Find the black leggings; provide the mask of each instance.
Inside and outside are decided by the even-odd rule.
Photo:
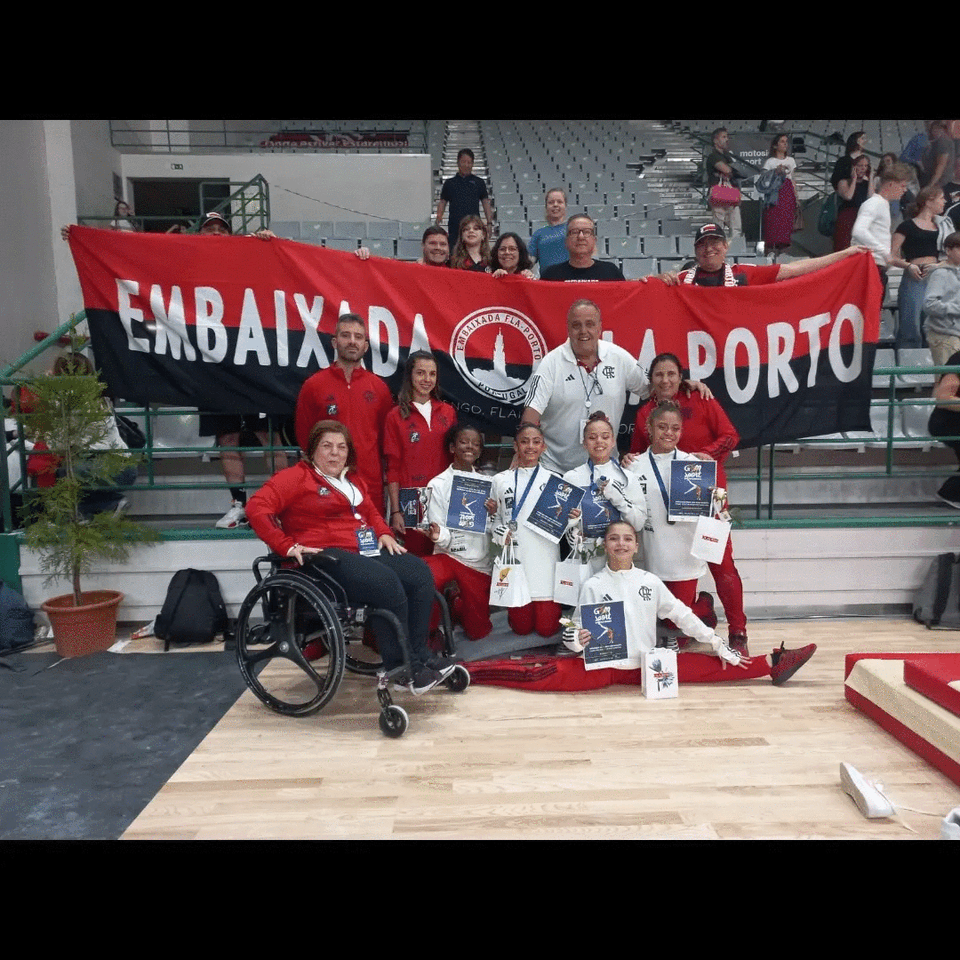
[[[382,549],[377,556],[369,557],[338,548],[326,548],[323,553],[337,558],[338,562],[334,568],[324,568],[343,587],[351,604],[376,607],[392,612],[406,629],[411,661],[415,670],[431,655],[426,647],[435,589],[432,574],[423,560],[409,553],[394,555]],[[392,626],[382,618],[371,618],[369,622],[376,639],[385,669],[390,670],[402,664],[404,660],[401,646]],[[309,565],[309,554],[305,559]]]

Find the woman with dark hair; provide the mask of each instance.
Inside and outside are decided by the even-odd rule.
[[[937,269],[941,234],[940,225],[945,204],[944,192],[939,186],[929,186],[922,189],[906,211],[906,218],[896,228],[892,236],[889,265],[903,267],[903,273],[898,292],[898,318],[896,344],[898,348],[920,347],[922,343],[921,322],[924,300],[931,271]]]
[[[434,544],[434,553],[424,559],[433,574],[436,587],[446,595],[453,621],[461,625],[470,640],[478,640],[487,636],[492,629],[489,604],[492,561],[489,555],[491,538],[487,531],[475,532],[447,527],[453,486],[458,476],[472,477],[477,474],[476,465],[483,451],[483,435],[474,427],[463,423],[452,427],[446,432],[445,443],[453,464],[429,482],[429,498],[428,507],[429,535]],[[489,498],[483,506],[489,515],[495,508],[494,502]]]
[[[582,549],[588,557],[592,573],[596,573],[603,565],[602,552],[602,535],[595,532],[586,533],[593,527],[602,529],[614,520],[624,519],[637,530],[643,527],[647,517],[647,495],[635,475],[624,471],[617,461],[616,428],[603,411],[595,411],[588,417],[583,430],[583,444],[589,458],[586,463],[565,473],[564,480],[586,491],[586,495],[581,503],[581,520],[567,535],[575,547],[578,539],[582,542]]]
[[[775,170],[784,177],[775,203],[765,208],[763,215],[763,238],[769,250],[777,251],[785,249],[791,245],[797,206],[797,199],[792,177],[796,167],[796,160],[788,155],[789,147],[789,137],[785,134],[780,134],[772,139],[768,158],[764,165],[764,170]]]
[[[490,266],[494,277],[518,274],[530,279],[534,277],[532,270],[532,260],[524,242],[518,234],[509,232],[499,236],[492,249]]]
[[[453,406],[441,400],[436,359],[429,351],[420,350],[410,354],[405,367],[397,405],[388,412],[384,425],[384,452],[387,463],[387,485],[391,529],[410,551],[421,558],[432,553],[432,540],[420,531],[406,528],[400,501],[400,489],[425,488],[430,480],[446,469],[451,461],[444,435],[458,420]]]
[[[728,489],[723,463],[740,441],[739,435],[716,399],[705,400],[696,390],[689,393],[679,389],[685,375],[679,358],[670,353],[664,353],[654,358],[650,368],[651,398],[638,412],[635,422],[630,457],[624,459],[624,465],[629,467],[635,455],[647,451],[651,442],[647,427],[649,417],[656,406],[665,401],[675,402],[681,411],[683,426],[682,449],[700,459],[713,460],[717,462],[717,487]],[[742,581],[734,563],[731,536],[728,540],[722,563],[708,565],[717,587],[717,593],[726,613],[730,646],[745,654],[747,650],[746,618],[744,610]],[[712,601],[708,594],[700,593],[692,606],[701,618],[711,619],[709,612]]]
[[[561,606],[553,601],[555,568],[559,558],[559,545],[523,523],[530,515],[552,473],[540,464],[540,459],[547,447],[540,425],[530,422],[522,422],[517,429],[514,439],[516,468],[503,471],[494,477],[491,497],[496,507],[495,525],[492,534],[494,543],[502,547],[514,542],[518,551],[517,561],[524,571],[532,601],[523,607],[511,607],[508,612],[508,623],[516,635],[524,636],[536,631],[540,636],[550,637],[559,631]],[[581,513],[577,509],[570,514],[578,519]]]
[[[452,254],[450,263],[452,268],[480,272],[488,272],[490,261],[490,251],[487,230],[480,218],[476,216],[467,216],[460,222],[458,239]]]
[[[833,238],[833,248],[835,252],[848,248],[851,243],[851,234],[860,207],[864,201],[874,194],[874,185],[869,158],[863,154],[852,159],[840,177],[835,170],[832,182],[839,198],[837,218]],[[838,163],[838,168],[843,160],[848,158],[842,158]]]
[[[362,480],[354,471],[356,456],[348,429],[338,421],[324,420],[312,427],[302,461],[275,474],[247,503],[249,524],[274,553],[291,558],[309,570],[310,557],[321,552],[337,560],[330,573],[344,589],[351,604],[368,605],[393,612],[406,630],[413,676],[396,677],[397,681],[409,685],[415,694],[427,691],[455,668],[452,660],[431,654],[426,644],[434,596],[433,578],[423,561],[409,553],[395,540],[366,491]],[[370,623],[387,673],[403,666],[402,644],[389,623],[379,618],[371,618]]]
[[[129,205],[124,201],[118,200],[115,206],[114,214],[114,218],[110,225],[110,229],[117,231],[132,232],[138,232],[139,228],[134,222],[129,219],[133,212]]]

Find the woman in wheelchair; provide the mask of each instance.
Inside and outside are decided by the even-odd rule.
[[[454,660],[431,653],[426,644],[434,596],[434,582],[428,566],[397,543],[354,471],[356,460],[349,429],[334,420],[318,421],[310,434],[304,458],[297,464],[275,474],[247,503],[247,516],[254,531],[275,552],[309,568],[312,556],[322,554],[336,561],[326,572],[342,585],[351,604],[372,606],[392,612],[407,629],[412,676],[406,676],[401,642],[387,622],[375,616],[370,621],[386,671],[397,682],[410,686],[414,693],[424,693],[454,670]]]

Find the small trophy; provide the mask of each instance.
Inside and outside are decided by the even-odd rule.
[[[416,487],[414,488],[401,488],[399,492],[399,506],[403,516],[404,524],[407,529],[417,529],[425,532],[429,530],[429,522],[426,520],[431,493],[428,487]]]

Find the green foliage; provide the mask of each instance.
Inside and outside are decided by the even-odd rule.
[[[88,522],[79,511],[85,492],[114,483],[122,471],[138,462],[126,452],[105,447],[113,430],[111,413],[103,398],[103,384],[95,374],[84,372],[79,363],[60,376],[36,376],[23,384],[32,396],[33,411],[23,416],[25,427],[34,441],[43,441],[59,459],[58,477],[52,486],[34,489],[25,513],[27,545],[38,553],[47,584],[59,579],[71,580],[76,605],[81,603],[80,575],[92,571],[95,561],[125,562],[134,543],[158,541],[159,535],[150,528],[107,513],[98,513]]]

